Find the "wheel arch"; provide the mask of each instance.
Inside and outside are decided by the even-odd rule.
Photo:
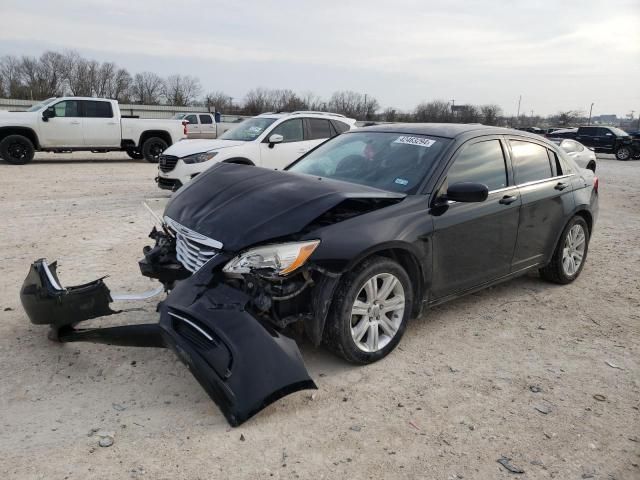
[[[411,316],[413,318],[417,317],[421,313],[425,290],[427,283],[426,272],[419,255],[412,247],[401,242],[395,242],[393,243],[380,245],[372,249],[368,249],[355,258],[346,266],[345,271],[351,270],[371,257],[380,256],[395,260],[407,272],[413,288],[413,302]]]
[[[162,130],[147,130],[142,133],[139,140],[138,145],[139,149],[143,146],[144,142],[150,138],[156,137],[160,138],[166,142],[169,147],[173,144],[171,136],[168,131]]]
[[[0,141],[6,137],[10,135],[19,135],[23,136],[27,138],[31,141],[33,145],[36,150],[40,149],[39,139],[36,132],[32,129],[28,127],[19,127],[9,126],[7,127],[0,127]]]

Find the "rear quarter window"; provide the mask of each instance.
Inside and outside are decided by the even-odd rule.
[[[546,148],[538,144],[526,141],[514,140],[510,140],[510,142],[516,184],[520,184],[547,179],[553,176],[550,160]]]

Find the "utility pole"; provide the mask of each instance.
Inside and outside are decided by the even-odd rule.
[[[593,105],[594,107],[594,102],[592,102],[590,108],[590,110],[588,124],[589,126],[591,123],[592,113]]]
[[[519,116],[521,104],[522,95],[519,96],[517,111],[517,116],[516,116],[519,122]]]
[[[369,119],[368,118],[367,111],[367,95],[365,92],[364,97],[364,112],[365,120]]]

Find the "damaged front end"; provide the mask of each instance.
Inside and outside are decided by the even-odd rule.
[[[158,323],[91,328],[78,327],[81,322],[119,313],[112,305],[117,302],[148,298],[163,291],[164,287],[138,296],[112,294],[103,279],[77,286],[63,287],[57,276],[55,262],[49,265],[44,259],[37,260],[31,266],[20,293],[22,304],[32,323],[50,326],[49,339],[60,342],[88,342],[128,346],[172,348],[214,401],[232,426],[237,426],[279,398],[299,390],[317,388],[308,374],[295,341],[280,333],[254,310],[249,295],[224,283],[220,267],[227,257],[211,258],[194,273],[186,276],[179,264],[171,263],[171,247],[159,253],[172,240],[165,234],[155,230],[156,248],[145,250],[145,258],[139,263],[143,273],[150,273],[172,288],[166,299],[159,304],[160,319]]]

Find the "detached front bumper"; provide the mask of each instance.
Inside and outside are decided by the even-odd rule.
[[[222,412],[232,426],[237,426],[276,400],[301,389],[317,388],[307,372],[296,343],[261,320],[248,309],[250,299],[246,294],[217,280],[214,271],[217,265],[213,260],[189,278],[181,280],[161,304],[159,323],[99,328],[75,328],[80,322],[120,312],[111,308],[113,301],[130,300],[131,296],[112,295],[102,278],[87,284],[64,288],[56,276],[55,262],[50,265],[42,258],[33,263],[20,292],[21,302],[32,323],[50,326],[50,339],[61,342],[84,341],[117,345],[148,347],[168,347],[174,350]]]

